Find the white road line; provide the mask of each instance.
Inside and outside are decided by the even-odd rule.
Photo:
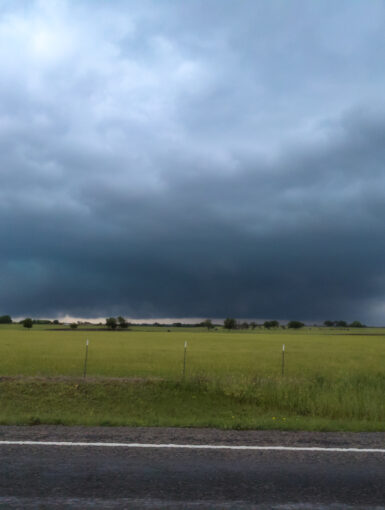
[[[322,447],[271,446],[225,445],[199,444],[180,444],[132,443],[88,442],[42,441],[0,441],[0,446],[56,446],[89,447],[127,448],[149,448],[178,449],[188,449],[227,450],[272,451],[301,451],[318,452],[367,453],[385,453],[385,448],[362,448]]]

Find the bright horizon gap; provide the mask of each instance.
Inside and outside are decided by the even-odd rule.
[[[207,319],[211,320],[214,325],[217,324],[222,325],[226,317],[221,318],[203,317],[176,317],[162,318],[154,317],[139,319],[122,315],[126,321],[132,324],[153,324],[157,323],[163,325],[176,323],[189,324],[197,324]],[[96,324],[105,323],[107,316],[94,318],[84,317],[75,317],[68,315],[63,316],[51,317],[41,317],[31,316],[32,319],[39,320],[58,320],[63,323],[71,323],[78,322]],[[255,322],[259,324],[263,323],[266,321],[277,320],[280,325],[285,325],[292,320],[298,320],[304,323],[306,327],[315,326],[323,326],[324,320],[320,321],[314,320],[315,321],[296,319],[289,319],[259,318],[246,318],[232,317],[239,322]],[[13,322],[18,322],[28,317],[20,316],[18,317],[12,317]],[[380,325],[365,325],[368,327],[385,327]]]
[[[167,324],[171,323],[194,324],[199,323],[207,319],[211,320],[214,323],[219,322],[223,322],[226,318],[198,317],[176,317],[162,318],[154,317],[139,319],[122,315],[127,321],[134,324],[151,323]],[[76,317],[68,315],[63,316],[51,317],[37,317],[41,320],[58,320],[61,322],[88,322],[94,324],[98,324],[105,321],[108,316],[95,318],[83,317]],[[266,320],[274,320],[271,319],[241,318],[235,318],[236,320],[249,322],[254,321],[264,322]],[[16,321],[24,320],[24,316],[20,316],[12,319]],[[280,320],[278,321],[284,323],[289,322],[286,320]]]

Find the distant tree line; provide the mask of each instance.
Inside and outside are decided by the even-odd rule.
[[[303,322],[295,320],[289,321],[286,325],[282,325],[276,320],[266,321],[260,324],[253,322],[248,323],[246,322],[239,322],[233,318],[226,318],[224,322],[224,328],[229,330],[242,329],[246,329],[250,328],[253,329],[257,328],[261,329],[262,328],[270,330],[271,329],[285,328],[292,329],[299,329],[305,326]],[[338,327],[345,328],[349,327],[356,328],[363,328],[368,327],[357,320],[349,324],[345,321],[341,320],[337,321],[331,321],[327,320],[323,322],[325,327]]]
[[[43,325],[57,325],[61,324],[58,319],[53,320],[45,319],[33,319],[29,317],[26,318],[21,320],[17,322],[17,323],[22,325],[27,328],[32,328],[34,324]],[[13,324],[13,321],[10,315],[4,315],[0,316],[0,324]]]
[[[217,326],[209,319],[207,319],[203,321],[198,323],[185,323],[177,322],[169,324],[165,323],[161,324],[156,322],[153,325],[157,327],[175,327],[192,328],[203,327],[209,329],[207,330],[215,329]]]
[[[25,327],[30,328],[35,324],[59,324],[59,320],[53,320],[53,321],[45,319],[32,319],[28,317],[18,322],[21,324]],[[13,321],[10,315],[3,315],[1,316],[0,317],[0,324],[11,324],[14,322]]]
[[[344,327],[344,328],[348,327],[359,328],[363,328],[367,326],[361,323],[361,322],[356,320],[349,324],[345,321],[341,320],[337,321],[333,321],[327,320],[325,321],[324,322],[324,326],[329,327]]]
[[[20,324],[27,328],[32,328],[34,324],[35,325],[60,325],[61,323],[57,319],[50,321],[52,320],[44,319],[33,319],[28,317],[20,321]]]
[[[295,320],[288,322],[286,326],[281,324],[276,320],[266,321],[260,324],[253,321],[249,323],[245,321],[241,322],[229,317],[224,320],[224,329],[235,330],[263,328],[268,330],[281,328],[298,329],[304,327],[304,323]],[[186,324],[179,322],[168,324],[161,324],[156,322],[152,325],[159,327],[206,327],[208,331],[217,327],[209,318],[201,322],[192,324]],[[354,328],[363,328],[368,327],[357,320],[350,323],[350,324],[343,320],[333,321],[329,320],[325,320],[323,324],[325,327]],[[18,322],[27,328],[32,328],[34,324],[45,325],[61,325],[62,323],[57,319],[53,320],[43,319],[33,319],[28,317]],[[127,329],[131,324],[125,320],[122,316],[116,317],[110,317],[106,319],[105,325],[112,330],[118,329]],[[13,322],[10,315],[2,315],[0,318],[0,324],[12,324]],[[70,328],[76,329],[79,323],[70,323]],[[146,322],[138,325],[148,325]],[[90,324],[86,322],[82,324]]]
[[[252,328],[250,329],[262,328],[270,330],[271,329],[279,329],[279,328],[283,329],[287,328],[292,329],[298,329],[304,327],[305,324],[299,321],[292,321],[288,322],[286,326],[281,324],[276,320],[266,321],[260,325],[254,321],[249,323],[245,322],[238,322],[233,318],[226,318],[224,322],[224,328],[229,330],[240,329],[247,329]]]

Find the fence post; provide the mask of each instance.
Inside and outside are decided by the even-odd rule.
[[[285,362],[285,344],[283,344],[282,351],[282,376],[284,376]]]
[[[83,377],[86,378],[87,371],[88,353],[88,349],[89,341],[87,338],[86,343],[85,359],[84,364],[84,370]]]
[[[185,341],[184,346],[184,353],[183,370],[183,380],[185,379],[186,365],[186,361],[187,345],[187,341]]]

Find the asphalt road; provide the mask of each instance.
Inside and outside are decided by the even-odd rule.
[[[304,509],[385,508],[385,453],[276,451],[134,448],[77,446],[15,445],[0,444],[0,508],[134,508],[148,508],[269,509]],[[166,443],[188,444],[265,445],[380,448],[385,447],[385,434],[352,434],[247,432],[182,429],[156,429],[33,427],[0,427],[0,441],[11,440]]]

